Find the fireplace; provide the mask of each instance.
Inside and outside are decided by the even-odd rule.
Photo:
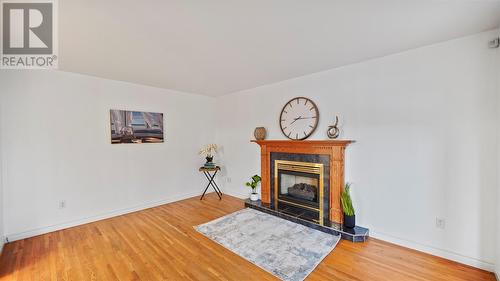
[[[323,164],[323,174],[324,178],[323,195],[323,210],[323,218],[325,222],[332,222],[341,224],[343,220],[343,214],[341,206],[340,197],[344,184],[344,156],[346,147],[354,141],[346,140],[288,141],[287,140],[264,140],[260,141],[252,141],[259,144],[261,148],[261,175],[262,179],[261,190],[262,203],[269,204],[273,210],[286,204],[276,204],[275,195],[275,173],[276,169],[275,164],[275,160],[293,161],[307,163]],[[287,205],[290,209],[292,204]],[[316,214],[316,219],[320,219]],[[298,208],[302,210],[305,208]]]
[[[274,174],[274,209],[308,220],[313,221],[321,225],[324,223],[324,206],[325,202],[324,197],[324,165],[321,163],[315,163],[281,160],[275,160],[274,165],[275,169]]]
[[[346,140],[325,140],[303,141],[273,140],[251,141],[261,145],[261,200],[257,201],[245,200],[245,206],[301,224],[334,235],[341,235],[343,239],[347,239],[354,242],[361,242],[366,240],[370,234],[368,229],[358,226],[352,229],[342,228],[343,214],[341,206],[341,195],[344,185],[344,157],[346,147],[354,141]]]

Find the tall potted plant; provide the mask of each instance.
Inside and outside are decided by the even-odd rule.
[[[252,192],[250,196],[250,200],[253,201],[257,201],[258,199],[258,195],[256,191],[257,186],[261,180],[261,178],[259,175],[255,175],[251,177],[252,182],[246,182],[246,186],[248,186],[252,188]]]
[[[352,200],[350,194],[350,188],[351,184],[350,183],[346,183],[343,191],[341,195],[341,200],[344,216],[344,226],[347,228],[354,228],[355,226],[355,211],[352,204]]]

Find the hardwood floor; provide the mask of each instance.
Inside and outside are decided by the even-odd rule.
[[[215,194],[210,194],[202,201],[195,198],[72,228],[6,244],[0,260],[0,280],[214,280],[277,280],[276,278],[195,231],[193,227],[245,207],[241,200],[225,195],[222,201],[218,200]],[[316,269],[306,280],[491,280],[495,280],[495,276],[491,273],[373,239],[365,243],[352,243],[342,240],[337,247]]]

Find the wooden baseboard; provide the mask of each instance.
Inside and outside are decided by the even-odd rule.
[[[172,196],[158,201],[148,202],[137,205],[132,207],[126,208],[91,216],[69,221],[64,223],[47,226],[18,233],[12,233],[5,236],[8,241],[11,242],[36,236],[60,230],[77,226],[122,215],[170,203],[193,197],[200,195],[200,192],[194,192],[181,195]]]

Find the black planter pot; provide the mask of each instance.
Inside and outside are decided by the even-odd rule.
[[[355,226],[355,215],[351,216],[344,215],[344,227],[349,228],[354,228]]]

